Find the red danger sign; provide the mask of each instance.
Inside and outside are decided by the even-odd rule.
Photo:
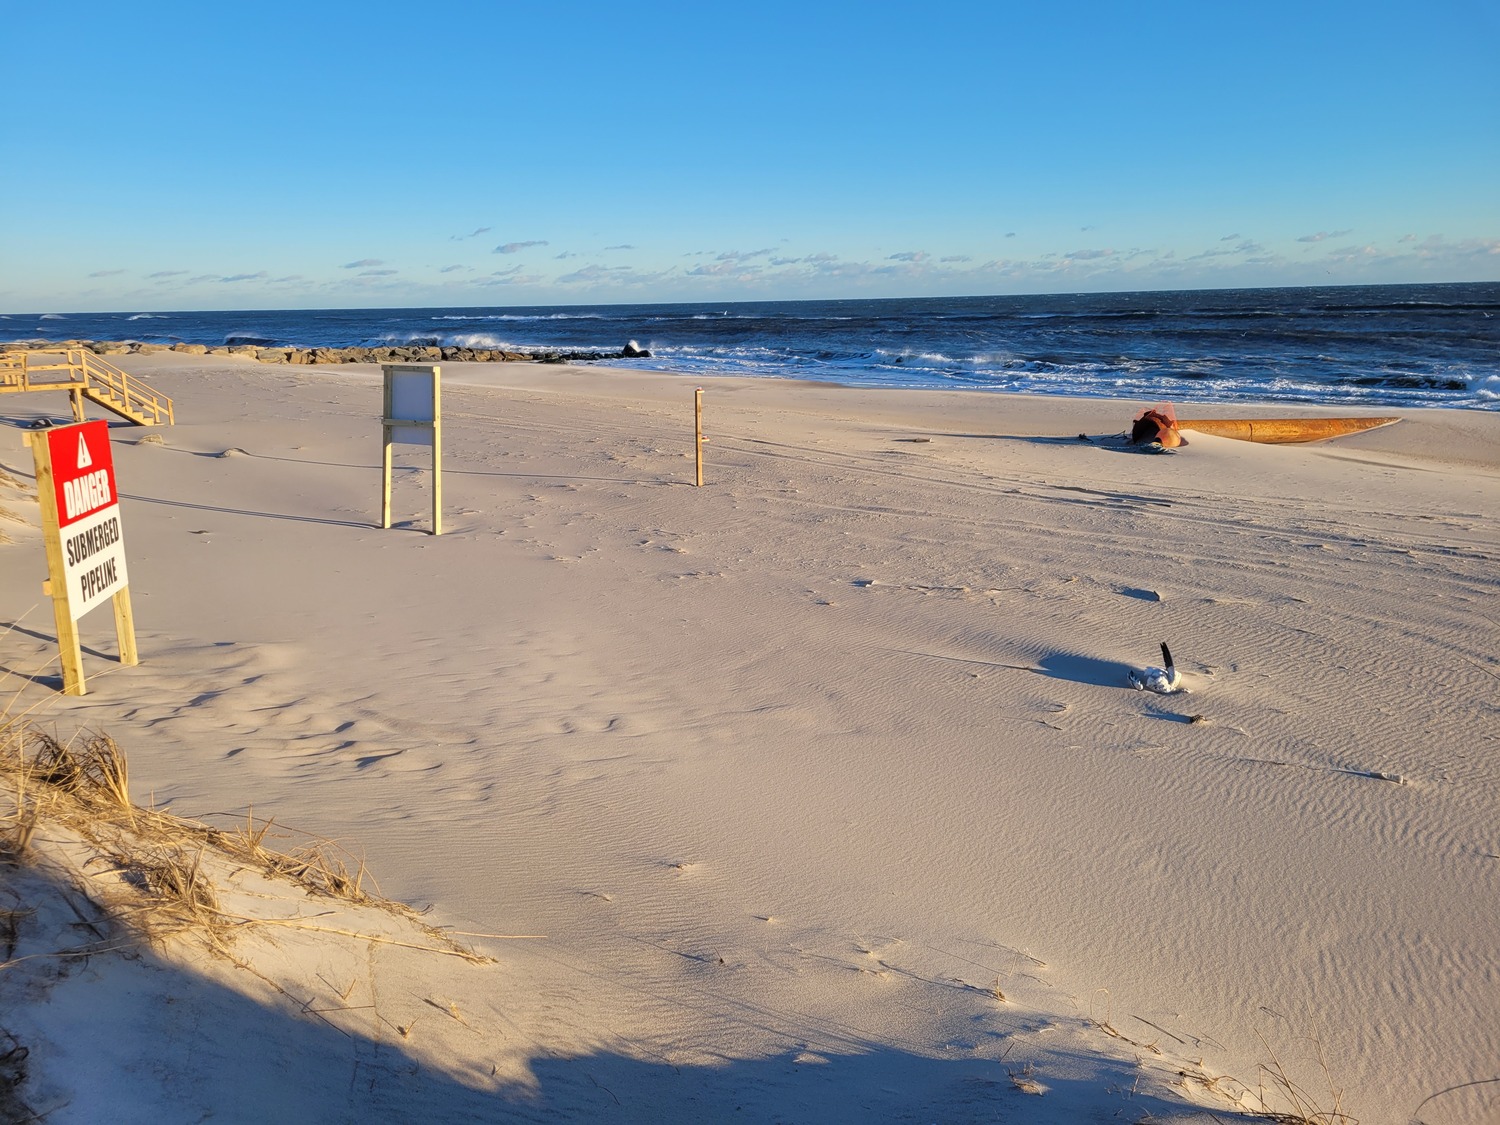
[[[112,600],[121,664],[134,665],[138,662],[118,496],[108,425],[102,420],[27,433],[24,438],[34,457],[43,536],[49,577],[43,588],[53,603],[65,695],[85,695],[82,650],[77,623],[86,612],[105,601]]]
[[[58,521],[60,530],[118,502],[107,421],[99,420],[48,431],[47,437],[56,490]]]
[[[48,430],[45,436],[56,501],[58,571],[52,577],[63,584],[68,613],[73,621],[126,587],[128,583],[117,491],[107,422],[101,420]]]

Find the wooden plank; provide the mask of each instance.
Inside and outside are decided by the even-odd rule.
[[[121,664],[134,666],[139,663],[138,653],[128,584],[114,594],[112,600]]]
[[[433,460],[432,464],[433,482],[432,486],[433,508],[433,532],[435,536],[441,534],[442,488],[442,443],[440,366],[433,365],[432,370],[433,385],[432,454]]]
[[[392,409],[392,383],[388,371],[384,379],[382,421],[383,452],[382,457],[382,528],[391,528],[391,511],[393,460]]]
[[[695,482],[697,487],[702,487],[704,482],[703,471],[703,452],[702,448],[704,443],[703,428],[703,388],[699,387],[695,391]]]
[[[25,378],[19,381],[13,381],[6,379],[0,382],[0,392],[36,391],[57,390],[69,390],[80,389],[86,385],[82,382],[57,380],[53,381]]]

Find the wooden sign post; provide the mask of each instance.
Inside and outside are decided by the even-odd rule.
[[[137,665],[138,660],[116,485],[107,423],[100,420],[24,435],[34,454],[37,488],[49,574],[43,590],[52,597],[63,676],[63,693],[78,696],[86,693],[77,620],[106,599],[112,600],[121,665]]]
[[[432,534],[441,535],[441,442],[440,367],[435,365],[382,365],[384,377],[382,528],[391,528],[391,498],[394,442],[428,445],[432,448]]]
[[[703,454],[702,449],[705,439],[703,435],[703,388],[699,387],[695,391],[695,447],[696,487],[702,487],[704,482],[703,475]]]

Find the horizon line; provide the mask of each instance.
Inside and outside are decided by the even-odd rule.
[[[1500,285],[1499,279],[1481,281],[1332,282],[1326,284],[1219,286],[1042,291],[1021,293],[976,293],[972,294],[793,298],[604,301],[497,304],[348,305],[302,305],[254,307],[152,308],[128,306],[117,309],[85,311],[0,312],[0,319],[82,316],[139,315],[154,313],[255,313],[337,311],[420,311],[432,309],[551,308],[669,307],[673,306],[860,303],[1128,296],[1138,294],[1254,292],[1345,289],[1418,288]]]

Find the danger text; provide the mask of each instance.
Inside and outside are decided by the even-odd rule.
[[[114,502],[107,470],[102,469],[62,484],[67,519],[71,520]]]

